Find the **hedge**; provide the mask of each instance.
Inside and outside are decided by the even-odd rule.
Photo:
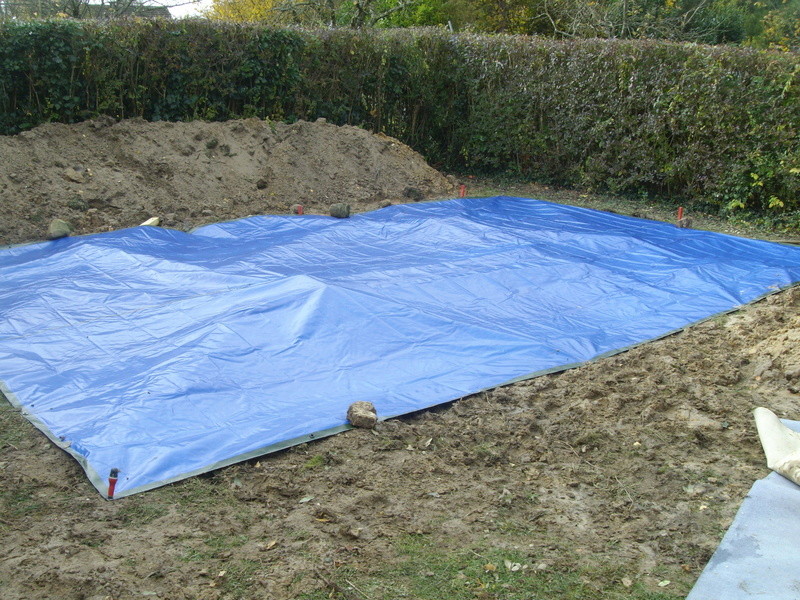
[[[434,30],[306,30],[195,21],[130,21],[102,23],[61,21],[0,24],[0,133],[9,135],[47,121],[73,122],[99,115],[156,120],[224,119],[254,117],[288,121],[323,117],[340,124],[354,124],[401,138],[439,167],[472,172],[514,173],[556,183],[617,191],[655,192],[698,199],[723,208],[800,210],[800,55],[656,41],[583,40],[556,41],[520,36],[483,36]]]

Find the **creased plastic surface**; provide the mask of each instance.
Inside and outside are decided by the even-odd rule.
[[[797,600],[800,596],[800,518],[800,487],[774,472],[753,485],[725,536],[686,600],[747,600],[756,598],[774,600]],[[791,430],[800,431],[800,421],[783,421]]]
[[[11,400],[21,406],[33,422],[78,459],[100,491],[111,467],[121,469],[116,496],[123,496],[343,427],[348,404],[360,400],[373,402],[382,418],[408,413],[521,377],[563,367],[636,344],[737,306],[800,280],[800,249],[533,200],[501,197],[394,206],[343,220],[320,216],[258,217],[204,227],[190,234],[148,226],[0,251],[0,379]]]

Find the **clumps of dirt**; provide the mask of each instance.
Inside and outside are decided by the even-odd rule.
[[[430,167],[421,156],[396,139],[349,126],[339,127],[323,121],[288,124],[253,119],[212,123],[197,121],[181,123],[143,121],[136,119],[119,122],[106,118],[73,125],[47,124],[15,136],[0,137],[0,245],[46,239],[49,222],[58,217],[70,223],[77,234],[99,232],[138,225],[150,217],[159,216],[163,226],[187,230],[200,225],[258,214],[289,214],[292,204],[302,204],[305,213],[327,214],[331,203],[349,203],[355,212],[371,210],[388,201],[405,201],[448,196],[454,189],[454,182]]]

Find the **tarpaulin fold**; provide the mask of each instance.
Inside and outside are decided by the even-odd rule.
[[[123,496],[342,429],[348,405],[360,400],[373,402],[382,418],[408,413],[520,378],[563,368],[652,339],[800,281],[800,249],[530,199],[498,197],[393,206],[342,220],[321,216],[256,217],[207,226],[188,233],[148,226],[7,249],[0,253],[0,379],[4,393],[37,426],[78,460],[102,493],[109,469],[120,468],[117,497]]]

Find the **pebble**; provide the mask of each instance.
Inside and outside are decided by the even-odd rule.
[[[350,405],[347,414],[348,421],[355,427],[373,429],[377,423],[377,415],[375,407],[372,403],[364,401],[359,401]]]
[[[48,233],[47,235],[48,239],[53,240],[69,236],[72,231],[71,225],[62,219],[53,219],[48,228]]]
[[[349,204],[343,203],[335,203],[330,206],[330,216],[337,218],[346,218],[350,217],[351,208]]]

